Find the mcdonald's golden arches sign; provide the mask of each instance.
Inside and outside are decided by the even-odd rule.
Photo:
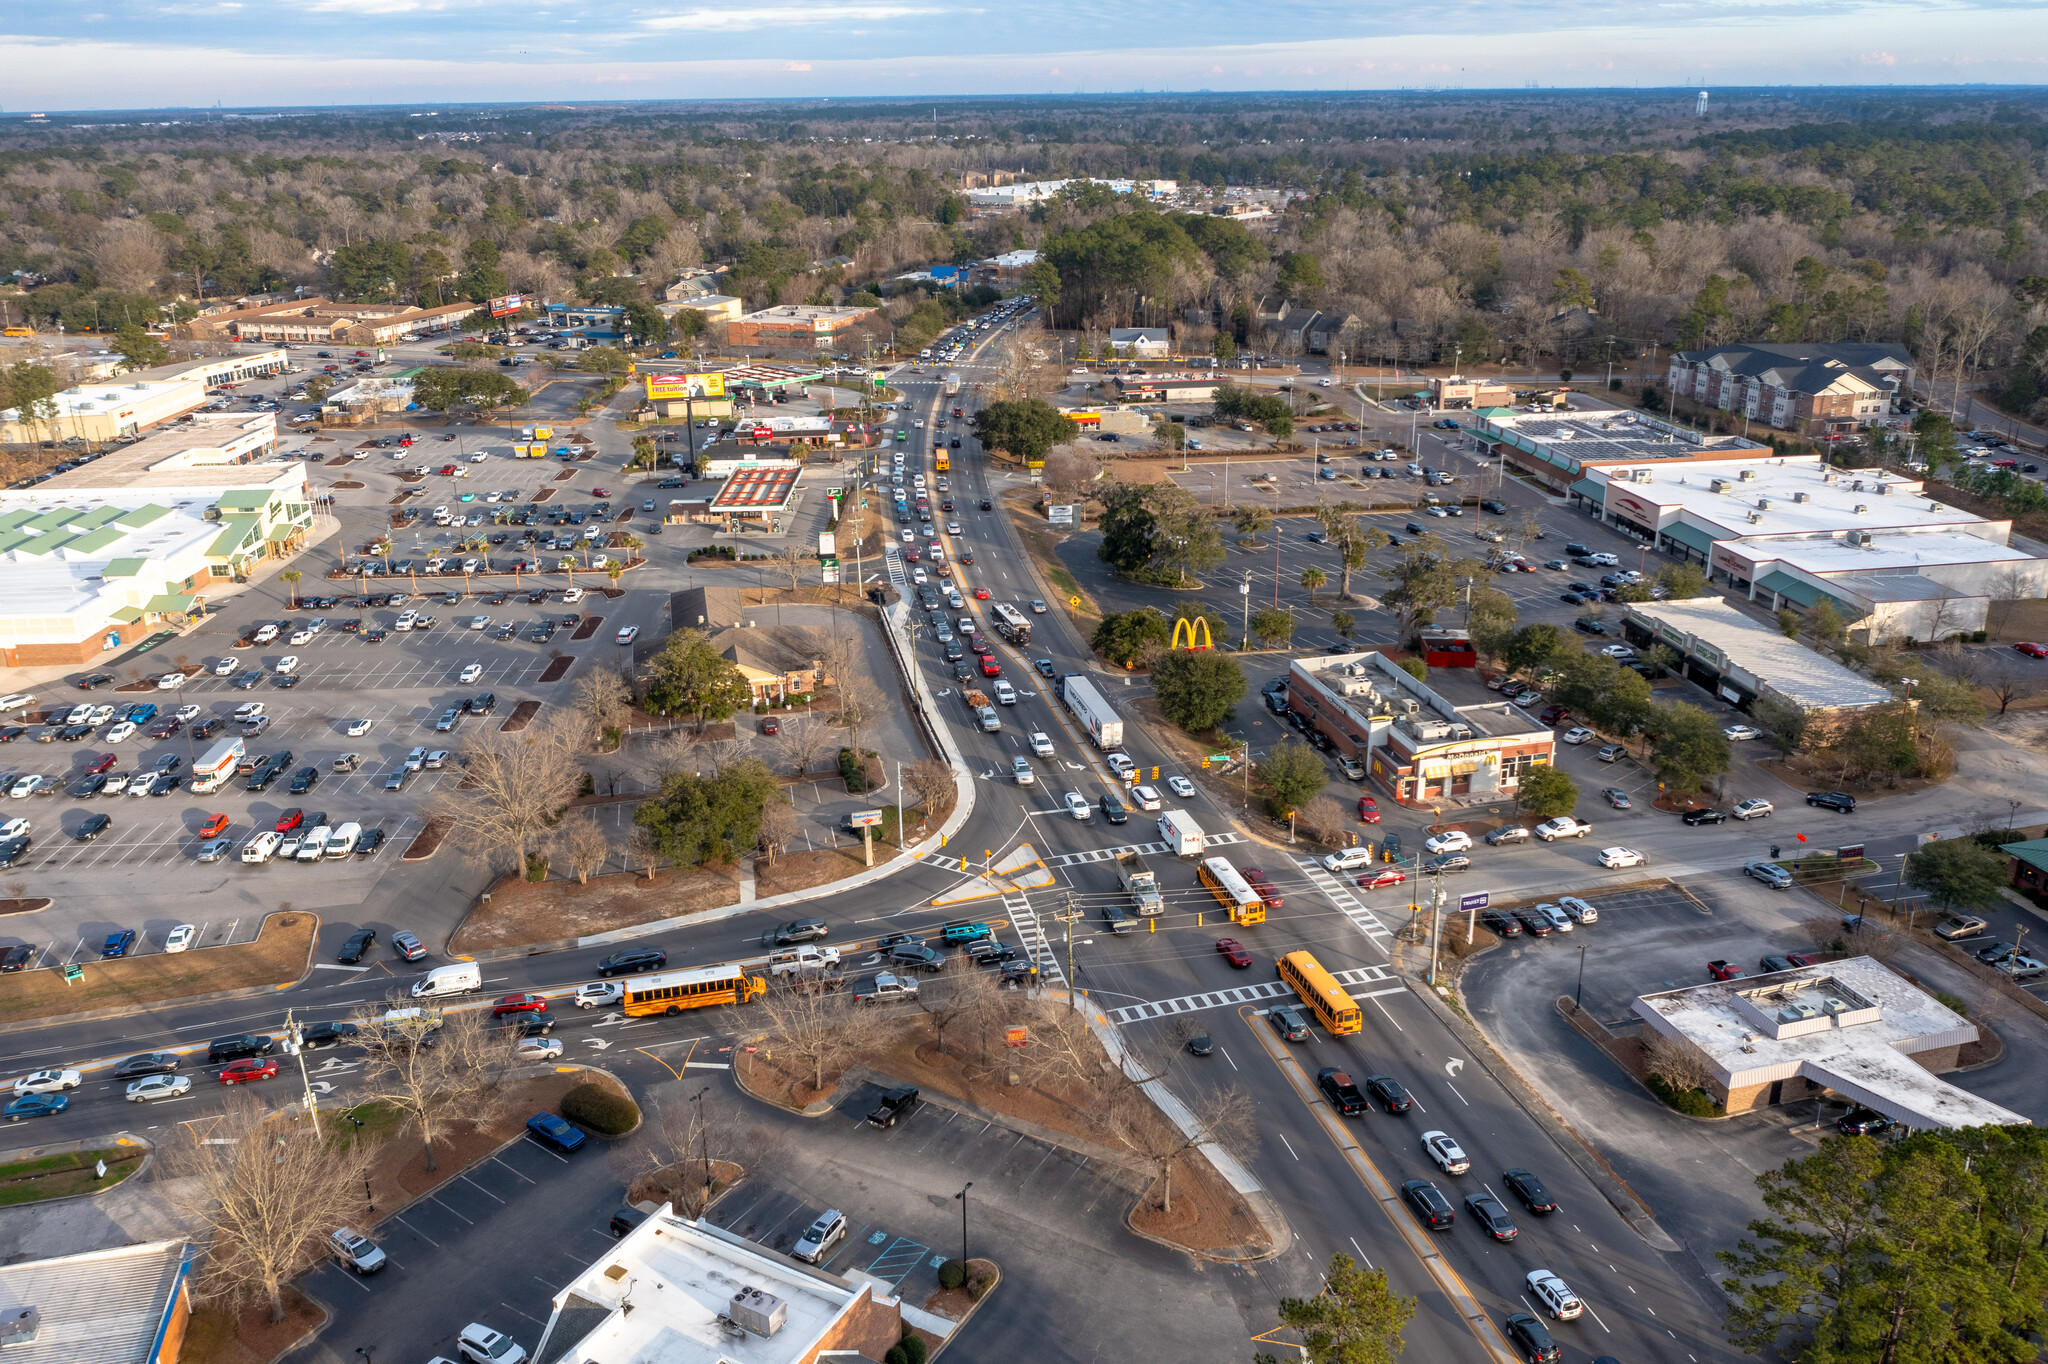
[[[1183,632],[1185,632],[1185,646],[1189,651],[1208,650],[1214,647],[1208,620],[1204,617],[1176,619],[1169,648],[1176,650],[1183,648]]]

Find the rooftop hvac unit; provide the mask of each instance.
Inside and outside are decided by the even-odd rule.
[[[9,1308],[0,1314],[0,1348],[28,1344],[34,1342],[39,1332],[40,1324],[39,1310],[35,1305],[16,1308]]]
[[[1893,486],[1880,482],[1873,487],[1872,491],[1878,495],[1889,495]]]
[[[1823,474],[1823,480],[1824,484],[1832,484],[1838,481],[1837,475],[1831,472],[1827,472]]]
[[[1825,999],[1821,1007],[1823,1012],[1831,1016],[1843,1014],[1850,1011],[1850,1007],[1845,1001],[1831,997]]]
[[[1818,1016],[1818,1012],[1813,1006],[1805,1004],[1793,1004],[1779,1010],[1777,1018],[1780,1023],[1793,1023],[1811,1020]]]
[[[776,1295],[757,1288],[743,1288],[731,1298],[727,1315],[736,1324],[760,1336],[771,1337],[785,1325],[788,1309],[786,1303]]]
[[[1761,512],[1754,510],[1750,510],[1747,515],[1747,521],[1753,524],[1760,522],[1763,518]]]
[[[1928,504],[1928,511],[1933,512],[1939,512],[1943,510],[1942,505],[1937,502],[1930,501]]]
[[[1475,732],[1472,727],[1460,724],[1451,727],[1451,737],[1457,741],[1469,741],[1475,737]]]
[[[1848,544],[1861,546],[1869,544],[1871,537],[1869,532],[1858,530],[1847,531],[1846,540]]]
[[[1759,497],[1756,501],[1757,508],[1765,510],[1770,509],[1773,500],[1768,497]]]
[[[1371,670],[1361,661],[1354,661],[1344,665],[1340,670],[1341,674],[1346,677],[1359,677],[1366,676]]]
[[[1420,710],[1420,704],[1417,699],[1410,697],[1402,697],[1400,703],[1401,711],[1404,715],[1412,717],[1418,714]]]
[[[1728,480],[1721,478],[1713,478],[1710,484],[1711,491],[1715,493],[1722,493],[1727,491],[1729,485]]]
[[[1854,505],[1853,510],[1855,514],[1865,514],[1868,510],[1868,504],[1859,503]]]
[[[1631,471],[1631,481],[1641,484],[1648,484],[1654,482],[1654,469],[1644,468]]]
[[[1343,679],[1339,688],[1340,694],[1346,697],[1354,697],[1370,694],[1372,690],[1372,684],[1368,680],[1353,677]]]
[[[1739,472],[1739,478],[1743,481],[1754,481],[1757,477],[1755,469],[1744,469]]]
[[[1810,501],[1810,494],[1802,491],[1793,493],[1793,502],[1801,504],[1806,503]]]
[[[1864,491],[1864,481],[1860,479],[1853,481],[1851,486],[1851,490],[1859,493]]]

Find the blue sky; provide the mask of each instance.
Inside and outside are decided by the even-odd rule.
[[[2048,78],[2048,7],[1974,0],[1856,3],[1840,0],[1454,0],[1397,9],[1317,0],[1258,5],[1210,0],[1067,3],[1062,0],[492,0],[13,0],[0,11],[0,103],[8,112],[151,107],[707,98],[746,96],[1091,93],[1102,91],[1546,86],[2037,84]]]

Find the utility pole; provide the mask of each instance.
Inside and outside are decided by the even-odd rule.
[[[1431,934],[1431,953],[1428,980],[1433,988],[1437,983],[1439,942],[1440,944],[1442,911],[1445,900],[1441,869],[1434,874],[1434,883],[1431,892],[1432,923]]]
[[[285,1026],[285,1036],[288,1052],[297,1058],[302,1077],[302,1103],[311,1120],[316,1137],[320,1135],[320,1129],[315,1095],[311,1088],[309,1075],[305,1066],[303,1035],[292,1010],[288,1010]]]
[[[1080,910],[1075,906],[1073,891],[1067,890],[1062,909],[1052,917],[1065,926],[1065,935],[1067,966],[1066,970],[1070,1007],[1078,1011],[1078,993],[1075,982],[1073,926],[1080,918]]]

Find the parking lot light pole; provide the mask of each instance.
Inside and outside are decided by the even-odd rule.
[[[1240,652],[1248,648],[1249,629],[1248,625],[1249,599],[1251,589],[1251,570],[1245,570],[1243,581],[1239,589],[1242,601],[1243,626],[1241,635]]]
[[[967,1201],[967,1193],[973,1186],[973,1181],[968,1181],[955,1197],[961,1203],[962,1221],[961,1263],[964,1271],[968,1262]]]
[[[1575,1010],[1582,1006],[1583,988],[1583,977],[1587,944],[1581,943],[1579,947],[1579,962],[1577,986],[1575,992]]]

